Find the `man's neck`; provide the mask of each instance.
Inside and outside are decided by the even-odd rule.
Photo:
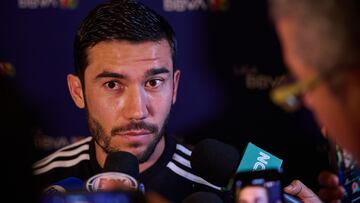
[[[152,166],[157,162],[164,151],[165,147],[165,136],[162,136],[161,140],[160,140],[156,146],[154,151],[147,161],[143,163],[142,162],[139,166],[140,173],[141,173],[146,170]]]
[[[164,151],[165,147],[165,136],[162,136],[161,140],[159,141],[154,150],[154,151],[146,162],[140,164],[139,167],[139,172],[141,173],[149,168],[155,164],[158,160]],[[102,168],[104,167],[104,165],[107,155],[101,147],[95,142],[95,147],[96,157],[97,161]]]

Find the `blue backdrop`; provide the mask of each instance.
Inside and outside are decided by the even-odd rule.
[[[284,166],[287,179],[300,178],[312,187],[316,188],[316,177],[319,171],[326,166],[326,159],[323,149],[323,140],[310,113],[304,109],[294,114],[287,114],[269,101],[269,90],[281,80],[285,72],[276,35],[268,18],[266,1],[236,0],[143,0],[142,2],[155,10],[162,15],[173,25],[179,43],[178,66],[182,72],[177,103],[173,108],[168,128],[170,133],[188,144],[193,144],[206,137],[213,137],[234,145],[240,150],[250,141],[284,159]],[[34,141],[36,149],[35,158],[42,156],[62,146],[88,135],[84,112],[76,108],[71,99],[67,89],[66,76],[69,72],[74,72],[72,49],[74,36],[78,26],[87,13],[102,0],[14,0],[0,2],[0,73],[9,78],[16,84],[20,93],[36,114],[34,118],[38,121]],[[17,140],[21,142],[21,136]]]

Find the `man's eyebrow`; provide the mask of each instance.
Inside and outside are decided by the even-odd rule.
[[[170,72],[167,68],[163,67],[159,67],[161,68],[154,68],[146,71],[145,73],[145,77],[147,77],[159,74],[166,73],[170,73]]]
[[[101,78],[110,78],[125,79],[126,77],[125,75],[118,73],[106,71],[104,71],[102,72],[95,77],[95,80],[97,80]]]

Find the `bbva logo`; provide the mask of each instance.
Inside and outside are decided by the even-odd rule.
[[[177,12],[194,11],[201,10],[220,11],[224,11],[228,10],[229,6],[230,5],[229,0],[163,0],[163,8],[165,11],[172,12]]]
[[[39,9],[52,8],[71,9],[75,9],[78,5],[78,0],[18,0],[18,8],[23,9]]]
[[[75,9],[78,5],[78,0],[59,0],[61,8],[71,9]]]

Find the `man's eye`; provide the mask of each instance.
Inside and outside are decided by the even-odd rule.
[[[110,82],[106,82],[105,85],[107,88],[112,89],[118,89],[119,88],[119,84],[115,81],[108,81]]]
[[[163,83],[163,80],[157,79],[153,79],[148,81],[147,82],[145,85],[146,87],[155,88],[159,86]]]

